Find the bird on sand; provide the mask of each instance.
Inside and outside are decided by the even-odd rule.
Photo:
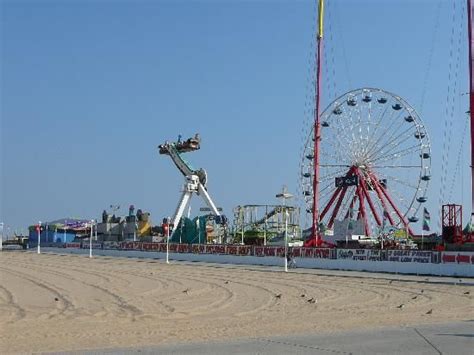
[[[430,309],[427,313],[426,311],[426,314],[432,314],[433,310],[434,309]]]
[[[186,289],[182,291],[182,292],[187,294],[189,290],[190,289]]]
[[[467,291],[463,293],[466,295],[469,295],[470,293],[471,292]]]
[[[282,295],[283,294],[279,294],[275,295],[276,298],[280,299]]]
[[[412,297],[413,300],[417,299],[418,296],[414,295],[416,296]]]
[[[397,306],[397,308],[402,309],[404,306],[404,304],[399,304],[401,305]]]
[[[308,300],[307,301],[307,302],[312,304],[316,303],[316,299],[312,298]]]

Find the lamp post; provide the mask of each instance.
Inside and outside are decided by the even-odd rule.
[[[166,263],[169,264],[169,247],[170,229],[170,225],[171,217],[168,217],[167,219],[167,223],[168,227],[167,230],[166,247]]]
[[[267,226],[268,210],[268,205],[266,205],[265,208],[265,212],[264,229],[264,246],[266,246],[267,242]]]
[[[136,242],[136,236],[137,232],[136,234],[138,227],[137,222],[135,222],[134,225],[134,242]]]
[[[91,220],[91,226],[89,240],[89,258],[92,258],[92,244],[93,232],[94,220]]]
[[[40,254],[40,245],[41,229],[41,221],[39,221],[38,224],[37,228],[38,238],[37,249],[37,253]]]
[[[276,195],[276,198],[281,199],[281,200],[283,204],[283,208],[282,209],[284,213],[285,225],[285,272],[288,272],[288,262],[287,258],[288,246],[288,219],[289,213],[288,215],[287,199],[292,199],[293,195],[289,193],[288,194],[287,187],[283,185],[282,192]]]
[[[3,231],[4,223],[2,222],[0,222],[0,251],[4,250],[3,249]]]
[[[288,272],[288,213],[285,207],[285,265],[285,272]]]
[[[66,243],[66,232],[67,224],[67,220],[65,220],[63,232],[63,243]]]
[[[199,216],[198,216],[196,221],[196,225],[198,234],[198,244],[201,244],[201,240],[200,237],[201,239],[200,228],[200,223]]]

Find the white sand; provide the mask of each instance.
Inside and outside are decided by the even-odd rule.
[[[473,287],[455,286],[384,280],[244,270],[192,265],[165,264],[160,261],[97,257],[90,260],[84,256],[41,254],[18,252],[2,252],[0,258],[0,353],[56,351],[101,348],[144,346],[191,341],[224,340],[246,337],[320,333],[344,330],[442,322],[474,319]],[[307,302],[313,297],[317,303]],[[432,314],[425,314],[432,309]]]

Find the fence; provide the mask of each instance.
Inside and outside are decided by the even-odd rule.
[[[310,259],[338,260],[357,261],[390,262],[405,263],[434,264],[457,264],[474,265],[474,252],[445,252],[410,250],[386,250],[364,249],[340,249],[293,247],[289,249],[295,258]],[[209,254],[218,255],[262,257],[284,257],[285,253],[285,248],[280,246],[267,246],[196,244],[183,244],[169,243],[169,249],[171,253]],[[166,243],[131,242],[111,242],[93,243],[92,247],[95,249],[114,250],[124,250],[166,252]],[[85,249],[89,248],[89,242],[82,243],[71,243],[59,244],[63,247],[68,248],[81,248]]]

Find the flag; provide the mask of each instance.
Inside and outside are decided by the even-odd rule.
[[[427,209],[425,208],[424,207],[423,218],[423,230],[425,231],[429,231],[430,229],[430,225],[429,227],[430,221],[430,215]]]

